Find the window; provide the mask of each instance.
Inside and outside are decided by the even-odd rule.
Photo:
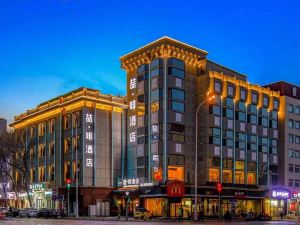
[[[183,125],[172,123],[170,124],[168,124],[169,130],[171,132],[177,132],[184,133],[185,131],[185,126]]]
[[[221,129],[219,128],[211,128],[211,131],[212,135],[216,136],[220,136],[221,134]]]
[[[171,66],[176,67],[176,68],[184,70],[185,69],[185,65],[184,61],[174,58],[169,58],[168,61],[168,65]]]
[[[45,180],[45,167],[41,166],[39,168],[39,182],[44,182]]]
[[[293,187],[293,180],[291,179],[288,180],[288,185],[289,187]]]
[[[54,149],[55,151],[54,145],[54,141],[52,141],[51,143],[50,141],[49,148],[49,156],[53,156],[54,154]]]
[[[263,105],[264,107],[268,107],[268,97],[264,96],[263,99]]]
[[[157,68],[155,69],[151,69],[150,73],[150,77],[153,78],[163,73],[162,70],[163,69]]]
[[[223,139],[223,146],[232,147],[233,147],[233,140],[231,139]]]
[[[236,171],[235,174],[235,183],[238,184],[244,184],[245,183],[244,176],[244,172],[238,171]]]
[[[210,104],[209,109],[210,114],[217,115],[221,115],[221,110],[220,106],[215,105],[211,105]]]
[[[218,182],[219,180],[219,169],[215,168],[209,168],[209,175],[208,173],[209,177],[209,182]]]
[[[151,91],[151,101],[159,100],[162,96],[162,89],[158,89]]]
[[[262,144],[267,145],[268,143],[268,138],[260,137],[259,138],[259,144]]]
[[[252,142],[256,143],[257,139],[257,136],[253,135],[248,135],[248,142]]]
[[[295,106],[295,114],[299,115],[300,113],[300,107],[299,106]]]
[[[55,171],[54,165],[52,164],[50,165],[49,166],[49,179],[50,181],[54,181]]]
[[[168,180],[175,180],[184,181],[184,167],[180,166],[168,166]]]
[[[150,64],[150,67],[151,69],[154,68],[161,66],[162,66],[163,60],[159,58],[155,58],[157,59],[152,60]]]
[[[295,150],[294,154],[295,153],[294,157],[295,155],[295,158],[300,158],[300,151]]]
[[[233,181],[232,176],[232,170],[225,170],[224,168],[223,173],[223,183],[232,183],[232,179]]]
[[[159,109],[159,101],[155,101],[157,102],[152,102],[151,105],[151,113],[154,113],[158,111]]]
[[[294,105],[290,104],[288,104],[288,112],[290,113],[294,113]]]
[[[228,85],[227,88],[227,95],[230,97],[234,97],[234,87],[232,85]]]
[[[215,81],[214,84],[214,89],[215,93],[220,94],[221,92],[221,83],[217,81]]]
[[[300,181],[299,180],[295,180],[295,187],[299,187],[300,185]]]
[[[298,88],[294,87],[292,89],[292,94],[293,96],[297,96],[297,89]]]
[[[138,67],[137,72],[138,74],[143,73],[147,71],[148,71],[149,67],[149,65],[147,64],[143,64]]]
[[[256,173],[250,173],[252,172],[249,173],[248,171],[247,176],[247,184],[251,185],[255,185],[256,183]]]
[[[295,136],[295,142],[296,144],[300,144],[300,136]]]
[[[185,108],[184,103],[175,101],[173,101],[172,100],[171,105],[172,110],[180,112],[184,112],[185,110]]]
[[[251,98],[252,96],[252,102],[253,104],[257,104],[257,96],[259,96],[255,93],[252,93]]]
[[[246,119],[246,115],[245,112],[238,112],[234,115],[236,115],[235,118],[236,116],[236,120],[244,121],[245,123]]]
[[[226,108],[224,109],[223,110],[223,117],[224,117],[228,118],[233,119],[233,110],[231,109]]]
[[[225,131],[223,131],[223,137],[229,138],[233,138],[234,134],[233,131],[227,130]]]
[[[71,140],[68,138],[67,137],[64,141],[64,152],[66,153],[70,151],[71,149]]]
[[[221,138],[220,137],[210,136],[209,139],[209,144],[220,145],[221,143]]]
[[[171,90],[170,88],[171,92],[171,98],[184,101],[185,99],[185,91],[177,89],[172,88]]]
[[[64,115],[64,129],[67,130],[71,128],[70,119],[70,115],[66,115],[65,117]]]
[[[181,70],[176,68],[170,67],[172,68],[168,68],[168,74],[178,78],[184,79],[185,75],[185,74],[184,70]]]
[[[294,126],[295,124],[295,129],[300,129],[300,121],[295,121],[295,123]]]
[[[266,118],[259,117],[259,125],[266,127],[268,127],[269,123],[269,120]]]
[[[234,106],[234,102],[232,98],[226,98],[225,101],[225,106],[231,108],[235,107]]]
[[[295,173],[299,173],[300,171],[300,165],[295,165]]]
[[[290,119],[289,118],[288,124],[289,128],[294,128],[294,120]]]
[[[52,133],[55,131],[55,119],[51,119],[49,125],[49,132]]]
[[[209,166],[212,167],[220,167],[220,159],[218,158],[210,158],[209,161]]]
[[[245,103],[240,101],[239,101],[237,105],[237,109],[241,111],[245,111],[246,109]]]
[[[293,172],[294,170],[293,164],[289,164],[288,168],[289,172]]]
[[[236,133],[236,139],[240,141],[245,141],[246,139],[246,135],[243,133]]]
[[[246,90],[242,89],[240,89],[240,100],[242,101],[246,101]]]
[[[278,121],[276,120],[270,120],[270,124],[269,124],[271,128],[278,128]]]
[[[288,149],[288,156],[289,158],[293,158],[294,156],[294,150],[292,149]]]
[[[277,100],[273,100],[273,106],[274,110],[278,110],[279,108],[279,101]]]
[[[43,136],[45,133],[45,126],[46,128],[45,123],[39,123],[38,128],[38,132],[39,136]]]

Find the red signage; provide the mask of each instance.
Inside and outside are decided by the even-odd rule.
[[[183,182],[179,181],[175,181],[177,180],[173,181],[170,181],[167,185],[167,196],[170,197],[183,197],[185,194],[185,186]]]

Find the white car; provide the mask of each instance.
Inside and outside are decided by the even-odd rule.
[[[37,216],[38,210],[33,208],[26,208],[21,210],[20,209],[19,216],[22,217],[26,217],[30,218],[31,217],[35,217]]]

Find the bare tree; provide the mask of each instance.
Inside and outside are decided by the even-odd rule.
[[[29,193],[30,171],[30,164],[31,150],[34,145],[34,140],[30,139],[28,142],[23,132],[15,132],[13,133],[8,133],[0,136],[0,171],[4,178],[7,177],[11,180],[15,190],[17,199],[18,201],[18,193],[17,195],[18,190],[25,189],[30,206],[32,208],[32,202]],[[14,172],[18,172],[19,176],[17,180]]]

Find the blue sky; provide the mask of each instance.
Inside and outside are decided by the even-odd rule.
[[[298,72],[300,45],[300,1],[260,1],[256,0],[248,1],[210,1],[164,0],[138,1],[64,0],[0,0],[0,117],[6,117],[11,123],[13,116],[34,107],[41,102],[79,87],[84,86],[101,90],[103,93],[120,94],[126,94],[125,84],[126,80],[125,73],[120,67],[119,57],[162,36],[166,35],[203,49],[209,52],[208,58],[247,75],[249,80],[255,83],[264,84],[284,79],[293,83],[300,84],[300,77]]]

